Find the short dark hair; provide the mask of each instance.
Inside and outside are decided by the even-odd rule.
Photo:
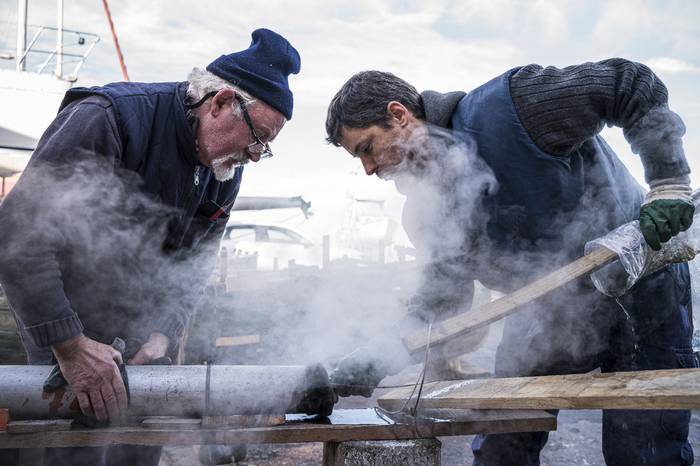
[[[407,82],[388,72],[374,71],[364,71],[354,75],[345,83],[334,97],[329,105],[326,123],[327,141],[336,146],[340,146],[340,140],[343,127],[364,128],[376,124],[387,127],[389,119],[387,107],[390,101],[398,101],[418,118],[423,119],[424,113],[420,95],[416,89]]]

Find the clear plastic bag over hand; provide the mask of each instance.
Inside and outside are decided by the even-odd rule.
[[[588,242],[583,250],[587,254],[601,247],[605,247],[618,255],[618,259],[592,273],[591,278],[596,288],[602,293],[612,297],[619,297],[626,292],[643,277],[648,275],[671,263],[687,262],[693,259],[700,250],[700,220],[696,216],[693,223],[688,230],[680,233],[667,242],[662,244],[662,248],[658,251],[652,250],[646,242],[639,227],[639,222],[635,220],[621,226],[602,237]],[[693,200],[696,206],[696,214],[700,209],[700,190],[693,192]]]

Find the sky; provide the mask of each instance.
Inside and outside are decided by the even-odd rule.
[[[359,163],[342,150],[325,144],[324,122],[328,102],[347,79],[356,72],[369,69],[389,70],[422,90],[468,91],[513,67],[533,63],[562,66],[614,57],[627,58],[650,65],[669,87],[671,108],[682,117],[687,127],[685,146],[695,188],[700,182],[700,94],[700,1],[536,1],[506,0],[470,1],[336,1],[256,1],[112,0],[110,8],[130,77],[135,81],[183,81],[193,65],[203,67],[220,55],[247,48],[252,30],[264,26],[282,34],[301,52],[301,73],[290,79],[295,98],[294,115],[272,146],[275,157],[246,168],[241,195],[303,196],[312,202],[316,214],[310,221],[295,213],[264,214],[261,218],[277,222],[287,218],[289,224],[316,238],[339,227],[348,196],[385,198],[390,215],[398,219],[402,200],[390,183],[364,176]],[[102,38],[81,71],[78,85],[98,85],[122,79],[102,3],[94,0],[65,0],[64,27],[98,34]],[[643,182],[641,165],[616,127],[603,133],[637,178]],[[29,1],[29,24],[56,24],[56,1]],[[13,39],[17,1],[0,0],[0,37]]]

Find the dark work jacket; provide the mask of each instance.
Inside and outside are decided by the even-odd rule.
[[[100,87],[71,89],[66,94],[61,105],[61,110],[74,101],[92,95],[98,95],[108,98],[114,106],[118,128],[122,144],[120,167],[138,173],[143,181],[143,190],[165,204],[182,210],[180,222],[170,233],[167,247],[178,248],[183,246],[192,247],[216,224],[225,224],[228,214],[218,218],[217,222],[209,222],[204,212],[197,215],[203,203],[210,201],[231,208],[240,187],[243,168],[238,168],[233,179],[223,183],[214,181],[212,171],[198,162],[196,151],[195,135],[187,117],[184,103],[188,83],[129,83],[119,82]]]
[[[460,200],[455,200],[451,215],[460,223],[470,224],[470,231],[464,231],[465,241],[457,258],[439,260],[427,268],[425,281],[419,295],[428,308],[443,300],[449,308],[444,311],[450,314],[471,301],[468,283],[475,278],[494,290],[509,292],[581,256],[586,242],[603,235],[617,226],[636,219],[645,193],[602,137],[596,136],[588,140],[577,150],[566,156],[548,154],[537,146],[521,123],[510,94],[509,81],[515,68],[467,93],[444,94],[441,108],[426,108],[427,123],[449,129],[454,137],[468,142],[464,157],[473,157],[486,165],[497,183],[496,187],[480,194],[476,210],[460,213]],[[444,197],[455,197],[459,184],[474,183],[473,179],[449,173],[441,176]],[[403,222],[410,237],[420,244],[419,227]],[[407,193],[407,210],[414,203],[422,203],[422,199],[414,199]]]
[[[211,263],[241,182],[242,168],[238,169],[232,181],[216,182],[211,171],[197,161],[195,131],[184,106],[187,83],[115,83],[101,87],[73,89],[67,92],[57,118],[42,138],[23,176],[0,208],[3,220],[0,230],[6,242],[0,254],[0,281],[19,320],[37,345],[48,346],[82,332],[108,344],[115,336],[146,338],[150,332],[162,332],[174,340],[181,335],[195,301],[211,269]],[[87,134],[70,122],[70,112],[90,101],[113,116],[114,131],[101,128],[93,135],[83,109]],[[71,138],[84,142],[72,152]]]
[[[489,240],[490,249],[501,257],[510,258],[505,261],[491,257],[501,270],[493,277],[483,277],[502,290],[519,274],[538,271],[527,258],[527,254],[544,254],[544,265],[549,268],[565,263],[582,255],[585,243],[608,232],[618,226],[637,218],[644,196],[644,191],[601,136],[595,136],[584,143],[581,148],[565,156],[548,154],[537,146],[521,123],[514,106],[509,87],[510,78],[518,69],[514,69],[473,90],[460,100],[451,119],[452,129],[476,141],[477,152],[493,172],[498,184],[496,192],[485,197],[484,204],[488,218],[485,233]],[[524,260],[509,260],[521,256]]]

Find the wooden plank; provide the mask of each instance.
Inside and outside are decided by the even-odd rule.
[[[424,385],[420,406],[424,408],[499,409],[700,409],[700,369],[675,369],[669,370],[564,375],[437,382]],[[410,393],[411,388],[399,388],[378,398],[379,405],[388,410],[401,408]]]
[[[477,330],[516,312],[519,307],[544,295],[577,278],[587,274],[608,263],[617,257],[615,253],[605,248],[600,248],[514,292],[479,307],[457,315],[433,325],[430,342],[431,347],[442,346],[450,340]],[[423,329],[405,334],[402,339],[405,346],[411,354],[425,350],[427,342],[427,335]]]
[[[169,416],[154,416],[146,418],[141,421],[141,426],[145,428],[154,429],[191,429],[200,427],[202,420],[198,418],[181,418]]]
[[[217,416],[206,416],[202,418],[202,427],[255,427],[279,425],[283,425],[286,420],[284,414],[264,414],[262,415],[239,415]]]
[[[31,433],[52,431],[69,430],[71,426],[72,420],[60,419],[48,419],[46,420],[34,420],[12,421],[7,426],[7,432],[11,434],[24,433]]]
[[[400,423],[378,414],[372,409],[354,409],[350,410],[337,410],[330,418],[317,420],[298,415],[288,415],[287,424],[280,426],[245,428],[206,429],[181,427],[156,429],[137,426],[16,434],[0,432],[0,448],[25,448],[111,445],[116,444],[165,445],[238,444],[325,442],[340,442],[354,440],[391,440],[488,433],[550,431],[556,429],[556,416],[544,411],[523,411],[516,413],[505,411],[481,411],[468,414],[456,421],[440,419],[429,421]]]
[[[249,335],[236,336],[224,337],[220,337],[216,338],[215,343],[215,347],[222,347],[239,346],[255,344],[260,343],[260,339],[259,335],[255,334]]]

